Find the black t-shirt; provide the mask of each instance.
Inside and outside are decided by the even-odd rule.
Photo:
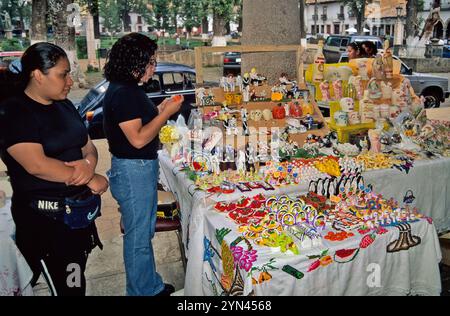
[[[159,136],[155,137],[152,141],[142,148],[138,149],[131,145],[119,125],[120,123],[141,118],[143,126],[150,122],[158,115],[158,111],[154,104],[147,96],[143,88],[135,84],[111,82],[105,95],[103,107],[104,119],[103,125],[105,134],[108,140],[110,152],[116,157],[124,159],[147,159],[152,160],[157,158],[157,153],[159,146]]]
[[[36,177],[30,174],[13,158],[8,154],[7,149],[13,145],[20,143],[37,143],[42,145],[45,156],[66,162],[82,159],[82,149],[88,142],[88,133],[80,116],[73,105],[69,100],[57,101],[49,105],[40,104],[23,94],[9,99],[1,104],[1,116],[0,138],[2,138],[1,153],[2,159],[7,167],[14,194],[25,194],[29,196],[37,195],[50,196],[70,196],[84,190],[86,186],[68,186],[64,183],[47,181]]]

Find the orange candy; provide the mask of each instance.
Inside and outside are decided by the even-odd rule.
[[[182,96],[180,95],[176,95],[172,97],[172,100],[176,102],[180,101],[182,98]]]

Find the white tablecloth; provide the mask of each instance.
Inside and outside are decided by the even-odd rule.
[[[7,200],[6,205],[0,209],[0,296],[34,295],[31,284],[30,284],[33,274],[25,259],[17,248],[13,239],[15,228],[13,220],[11,216],[10,207],[10,200]]]
[[[430,226],[440,231],[444,231],[450,229],[450,159],[440,159],[429,161],[418,161],[408,175],[395,169],[371,171],[363,174],[367,184],[372,184],[375,192],[380,192],[387,198],[393,197],[401,202],[409,189],[411,190],[416,198],[414,204],[424,215],[432,217],[436,226]],[[211,196],[207,193],[197,190],[193,182],[188,179],[185,173],[174,167],[169,157],[160,151],[161,180],[175,195],[180,204],[181,218],[183,229],[183,241],[185,245],[188,262],[186,274],[185,291],[186,295],[201,295],[205,294],[201,276],[205,275],[203,259],[204,254],[204,237],[208,235],[206,228],[210,224],[205,220],[208,216],[209,208],[217,201],[238,199],[243,193],[237,192],[229,195]],[[279,187],[278,189],[269,193],[274,195],[294,193],[298,194],[307,192],[307,185]],[[251,196],[261,193],[268,193],[261,189],[250,192]],[[440,252],[434,255],[433,260],[440,260]],[[432,247],[436,250],[440,247]]]

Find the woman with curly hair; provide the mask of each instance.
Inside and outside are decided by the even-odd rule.
[[[132,33],[121,38],[113,45],[105,67],[105,76],[110,83],[104,99],[104,129],[112,156],[111,168],[108,172],[112,194],[119,204],[124,228],[124,259],[126,274],[126,295],[167,295],[174,291],[173,286],[163,283],[161,276],[156,272],[154,256],[151,241],[155,232],[157,204],[157,185],[159,170],[157,151],[159,147],[158,135],[161,128],[172,115],[178,112],[183,101],[183,96],[166,99],[157,108],[147,96],[141,85],[151,79],[155,71],[157,43],[142,34]]]

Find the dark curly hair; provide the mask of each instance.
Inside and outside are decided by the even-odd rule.
[[[138,83],[145,73],[146,68],[149,63],[152,56],[154,56],[158,47],[155,41],[144,35],[137,33],[131,33],[119,39],[113,46],[109,54],[105,67],[105,78],[110,81],[129,83]]]

